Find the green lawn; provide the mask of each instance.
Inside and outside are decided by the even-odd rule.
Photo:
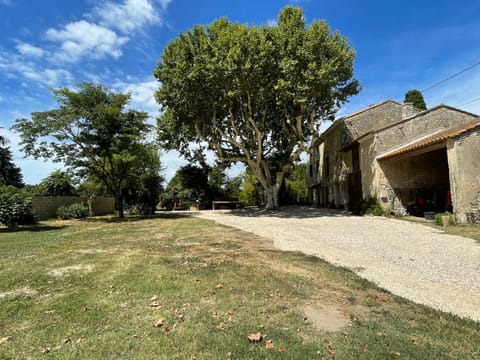
[[[480,323],[464,320],[405,301],[379,289],[345,269],[334,267],[316,258],[300,254],[275,251],[269,243],[250,235],[197,218],[160,216],[148,219],[132,218],[122,221],[103,217],[86,221],[50,221],[34,227],[12,231],[0,228],[0,359],[323,359],[474,359],[480,357]],[[247,338],[252,334],[261,334],[261,340],[253,342]]]
[[[480,243],[480,224],[456,225],[452,225],[444,227],[437,225],[432,221],[427,221],[422,218],[410,216],[406,216],[404,217],[399,217],[398,219],[420,223],[424,225],[432,227],[438,230],[442,230],[448,234],[461,236],[473,239]]]

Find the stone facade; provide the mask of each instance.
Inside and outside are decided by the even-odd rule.
[[[415,109],[409,104],[402,104],[391,100],[388,100],[337,120],[321,135],[309,157],[309,184],[311,201],[316,205],[343,208],[355,208],[363,199],[376,198],[385,210],[398,214],[418,211],[416,202],[425,200],[427,204],[421,204],[422,211],[444,211],[452,206],[458,222],[480,222],[480,118],[476,115],[443,105],[421,112]]]

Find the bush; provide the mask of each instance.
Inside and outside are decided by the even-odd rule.
[[[366,215],[382,216],[385,215],[385,212],[381,205],[378,202],[376,198],[371,198],[367,199],[364,199],[360,204],[360,206],[352,210],[353,213],[361,216]]]
[[[87,207],[80,203],[73,203],[73,204],[66,206],[62,206],[57,209],[57,216],[58,218],[63,220],[70,219],[81,219],[85,218],[89,215],[89,211]]]
[[[32,208],[31,198],[23,194],[17,189],[11,186],[9,187],[1,187],[0,192],[0,223],[5,225],[10,228],[14,228],[18,225],[26,225],[35,224],[36,222]]]
[[[454,225],[455,223],[454,219],[453,214],[452,214],[448,212],[443,212],[445,213],[439,213],[435,214],[434,219],[434,223],[439,226],[443,226],[442,216],[448,216],[448,224],[446,225]]]

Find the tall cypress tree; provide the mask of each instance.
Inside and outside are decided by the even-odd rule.
[[[4,146],[0,146],[0,185],[9,185],[17,187],[24,187],[23,179],[20,168],[16,166],[13,162],[12,152],[9,147]],[[3,145],[7,142],[3,140],[1,144]]]
[[[413,89],[414,90],[409,90],[405,95],[404,103],[405,102],[413,103],[414,107],[420,110],[426,110],[427,108],[422,94],[419,90]]]

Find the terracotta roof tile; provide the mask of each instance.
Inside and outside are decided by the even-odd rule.
[[[454,138],[470,130],[480,127],[480,121],[476,121],[465,125],[459,126],[437,131],[421,138],[417,139],[410,143],[388,152],[377,157],[377,160],[385,160],[393,158],[398,156],[404,154],[425,148],[429,146],[445,142],[449,139]]]

